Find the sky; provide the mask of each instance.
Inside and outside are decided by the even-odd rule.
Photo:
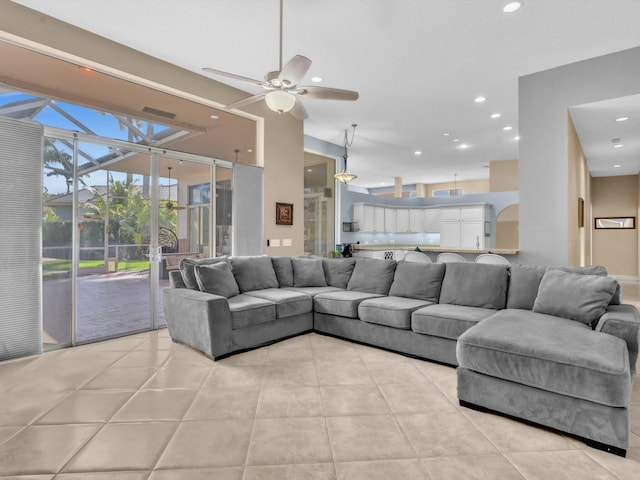
[[[54,101],[56,105],[79,123],[75,123],[51,106],[47,106],[38,112],[32,119],[44,125],[74,131],[89,133],[108,138],[129,141],[127,128],[122,127],[113,115],[82,106],[60,101]],[[49,194],[63,194],[67,193],[66,179],[60,175],[46,176],[47,170],[45,168],[43,180],[44,187]],[[5,91],[0,93],[0,109],[14,103],[39,98],[32,95],[20,92]],[[95,159],[110,153],[109,148],[102,145],[79,142],[79,149]],[[99,171],[90,175],[84,176],[83,180],[89,185],[105,185],[107,181],[106,171]],[[63,144],[58,140],[55,144],[58,149],[72,155],[72,147]],[[153,131],[157,133],[169,127],[159,124],[153,124]],[[121,180],[125,179],[125,174],[113,172],[114,180]],[[139,128],[146,133],[148,122],[140,120]],[[79,156],[79,165],[86,163],[88,159]]]

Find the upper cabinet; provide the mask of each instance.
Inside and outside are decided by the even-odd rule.
[[[430,208],[424,210],[423,214],[424,218],[424,231],[427,233],[440,233],[441,229],[441,216],[442,210],[439,208]]]
[[[419,208],[413,208],[409,210],[409,231],[412,233],[420,233],[424,231],[423,214],[423,209]]]
[[[442,233],[443,223],[458,223],[467,222],[469,227],[464,229],[466,238],[473,238],[473,245],[464,248],[475,248],[476,228],[470,227],[475,221],[478,230],[481,224],[483,233],[484,231],[484,222],[490,218],[487,204],[476,204],[456,206],[451,205],[436,207],[401,207],[374,205],[363,203],[353,203],[353,221],[358,223],[359,231],[363,233]],[[445,233],[445,241],[461,244],[460,233],[456,235]],[[447,232],[454,230],[461,231],[463,229],[448,224],[446,228]],[[482,246],[484,243],[484,233],[480,241]],[[450,240],[454,236],[458,240]],[[451,247],[454,245],[445,245]]]
[[[410,230],[410,210],[407,208],[399,208],[395,209],[396,213],[396,233],[408,233]]]

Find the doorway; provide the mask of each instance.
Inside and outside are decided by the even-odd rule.
[[[45,184],[44,198],[42,262],[43,275],[43,341],[45,349],[91,342],[163,327],[165,323],[162,306],[161,289],[169,284],[167,270],[177,266],[175,260],[186,257],[209,256],[216,251],[212,214],[216,204],[207,193],[215,182],[216,163],[232,172],[225,163],[209,158],[55,129],[46,128],[43,176],[55,176],[54,171],[64,176],[66,193],[51,196]],[[196,215],[198,229],[190,228]]]

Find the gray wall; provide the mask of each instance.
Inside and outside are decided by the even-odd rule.
[[[639,47],[520,77],[519,82],[519,130],[521,138],[519,149],[520,233],[520,251],[519,260],[523,263],[561,265],[569,262],[568,200],[568,108],[572,106],[636,94],[640,93],[640,47]]]
[[[235,163],[233,173],[233,255],[239,256],[244,255],[260,255],[264,253],[263,230],[263,168]]]

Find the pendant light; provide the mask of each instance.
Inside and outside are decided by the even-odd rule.
[[[352,124],[353,131],[350,142],[348,136],[348,131],[349,130],[345,129],[344,140],[344,153],[343,157],[344,161],[344,167],[343,171],[334,175],[335,178],[345,184],[347,184],[356,178],[357,178],[357,175],[348,171],[347,167],[348,153],[348,147],[352,146],[355,134],[355,130],[358,124]]]

